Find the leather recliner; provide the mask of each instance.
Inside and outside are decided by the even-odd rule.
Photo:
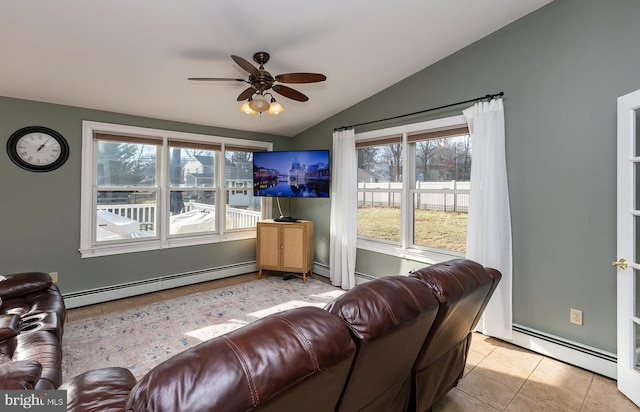
[[[57,285],[53,284],[49,274],[40,272],[25,272],[0,277],[0,389],[56,389],[62,382],[62,338],[66,312],[63,299]]]
[[[439,302],[439,308],[434,323],[420,352],[414,369],[412,391],[409,410],[414,411],[426,412],[451,389],[456,386],[463,375],[472,334],[489,300],[501,278],[501,274],[497,270],[486,268],[476,262],[466,259],[457,259],[437,264],[412,272],[409,276],[420,280],[432,290]]]
[[[417,279],[400,276],[391,276],[378,279],[359,285],[329,303],[324,309],[343,319],[349,327],[358,348],[353,366],[336,411],[404,412],[407,407],[411,390],[411,374],[413,366],[436,316],[438,308],[438,302],[432,292]]]

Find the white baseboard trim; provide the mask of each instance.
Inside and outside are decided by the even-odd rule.
[[[191,272],[170,275],[134,282],[120,284],[70,293],[63,294],[66,309],[70,309],[143,294],[219,279],[253,272],[257,271],[256,262],[248,262],[239,264],[214,268]]]
[[[617,379],[617,358],[616,354],[586,345],[520,325],[514,323],[513,328],[513,339],[509,342],[532,351],[593,372],[613,379]]]

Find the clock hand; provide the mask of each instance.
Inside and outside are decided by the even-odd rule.
[[[50,139],[50,136],[42,145],[41,144],[37,150],[38,151],[39,151],[43,148],[44,148],[46,144]]]

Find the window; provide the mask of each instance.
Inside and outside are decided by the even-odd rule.
[[[438,260],[437,256],[445,254],[447,258],[464,255],[466,244],[467,220],[472,152],[471,139],[463,116],[449,118],[357,134],[356,145],[358,160],[358,247],[399,256],[409,256],[413,259],[431,262]]]
[[[80,251],[83,257],[87,257],[210,243],[254,237],[256,222],[262,218],[264,208],[261,199],[254,199],[251,192],[228,190],[233,187],[251,187],[253,151],[271,150],[272,143],[173,132],[90,122],[84,122],[83,127],[81,237]],[[264,212],[270,214],[269,204]]]
[[[239,147],[227,146],[225,153],[226,193],[227,228],[232,229],[240,229],[250,227],[255,227],[255,221],[260,218],[262,198],[253,196],[253,190],[249,191],[245,190],[231,190],[234,188],[253,187],[253,152]]]

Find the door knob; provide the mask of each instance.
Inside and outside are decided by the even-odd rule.
[[[623,270],[626,270],[628,266],[628,264],[626,260],[624,259],[620,259],[617,261],[612,262],[612,265],[618,267]]]

